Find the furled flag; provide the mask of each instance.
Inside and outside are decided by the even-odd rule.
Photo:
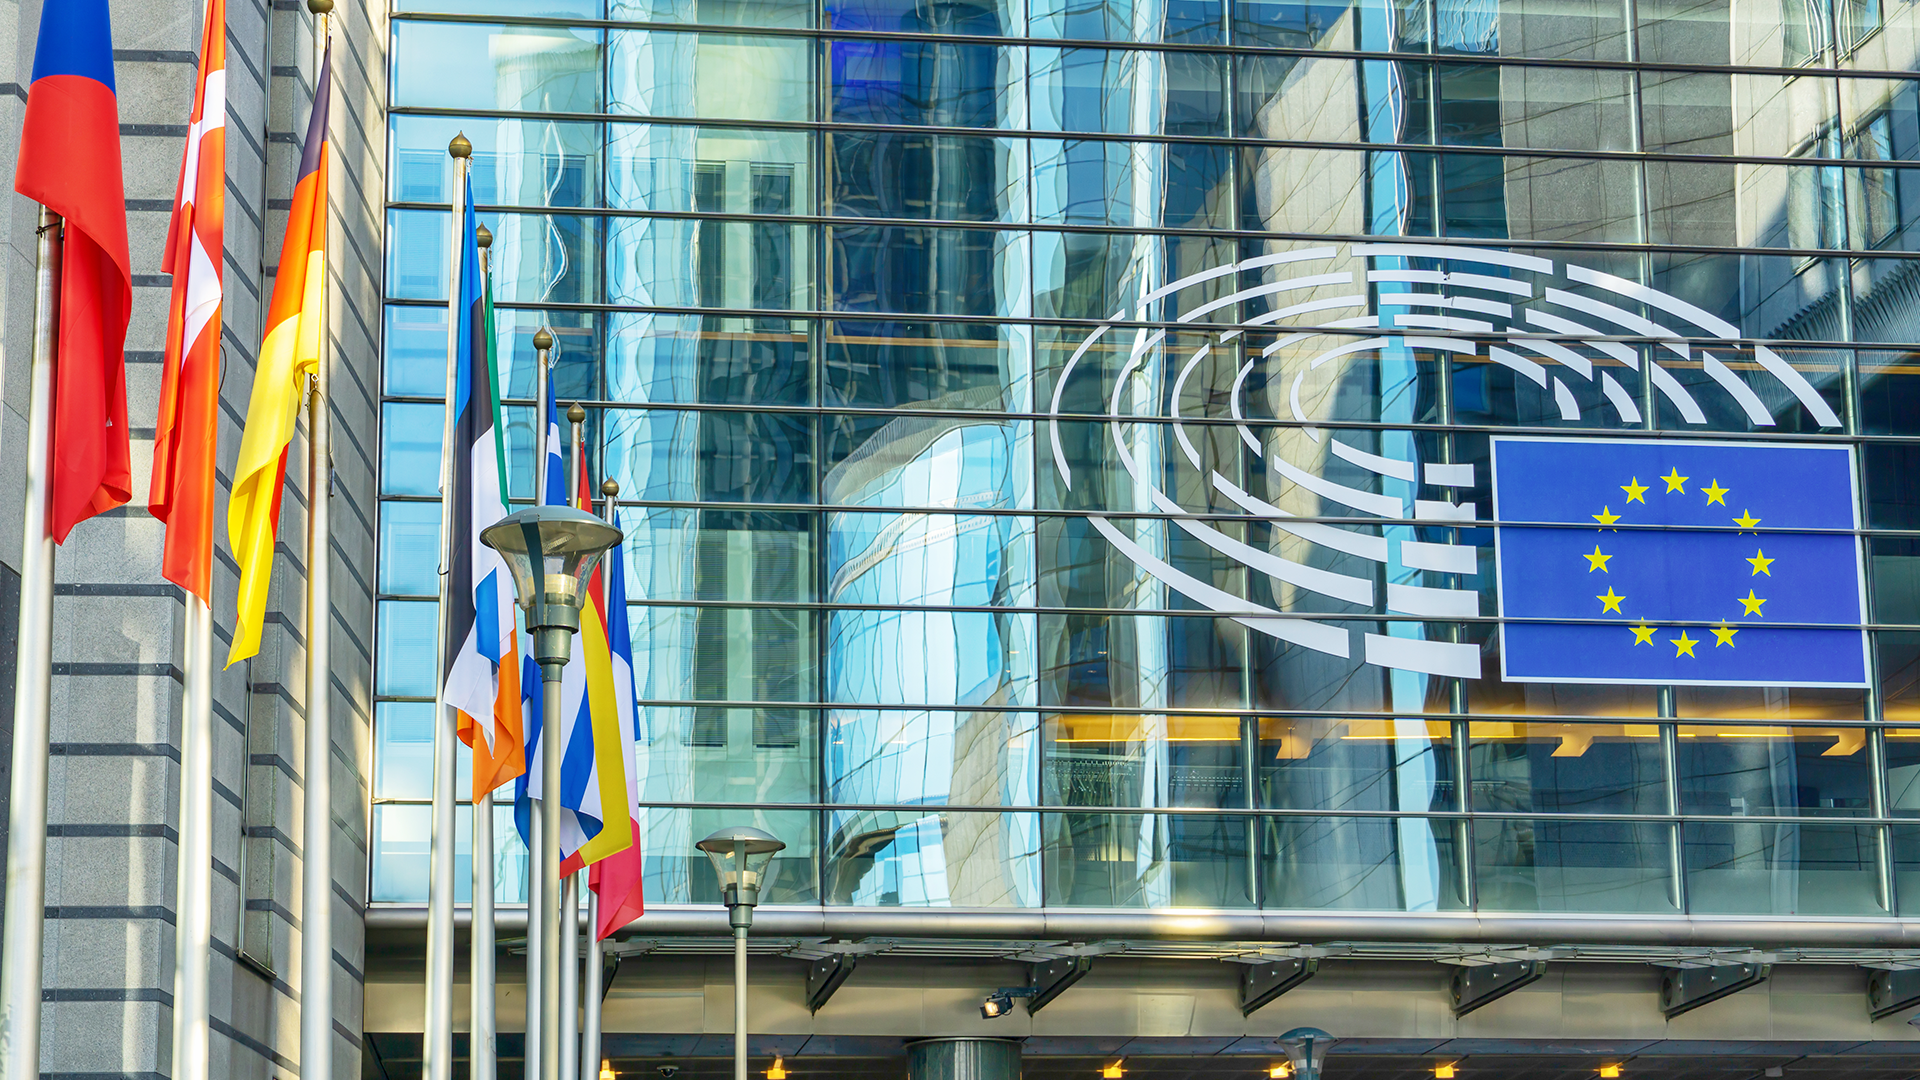
[[[522,684],[526,771],[515,781],[514,804],[516,827],[524,843],[531,847],[532,785],[543,775],[540,754],[541,735],[544,729],[542,675],[530,655],[524,664]],[[547,399],[539,405],[546,416],[544,449],[539,466],[538,492],[543,505],[567,505],[562,438],[558,410],[549,379]],[[575,634],[575,653],[566,670],[571,671],[578,656]]]
[[[481,532],[507,515],[505,452],[500,414],[490,283],[483,281],[476,238],[478,226],[468,183],[457,306],[453,439],[451,446],[450,528],[451,564],[446,587],[448,653],[442,660],[442,702],[458,711],[459,738],[473,749],[473,795],[476,800],[525,772],[513,584],[502,555],[479,541]]]
[[[588,881],[599,897],[596,939],[605,939],[644,913],[643,885],[644,869],[638,815],[638,770],[635,756],[637,712],[633,672],[631,636],[626,606],[624,539],[602,559],[606,582],[605,619],[608,631],[613,685],[619,722],[620,753],[624,771],[629,846],[592,865]],[[620,829],[609,805],[608,832]],[[613,524],[620,525],[617,514]]]
[[[65,218],[50,452],[49,533],[62,543],[76,523],[130,501],[130,447],[126,413],[124,346],[131,306],[131,279],[108,0],[64,0],[42,5],[32,78],[18,150],[15,190]]]
[[[326,134],[331,83],[331,44],[322,63],[269,310],[229,500],[229,539],[240,569],[237,615],[227,666],[259,652],[270,583],[288,448],[293,436],[307,378],[316,371],[323,351],[322,328],[326,297],[327,179],[329,154]]]
[[[222,321],[222,268],[224,203],[225,35],[224,0],[210,0],[206,14],[199,77],[162,269],[173,276],[150,492],[150,511],[167,526],[161,574],[208,603],[212,553]]]

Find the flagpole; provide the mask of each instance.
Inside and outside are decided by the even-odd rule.
[[[323,253],[318,358],[310,387],[307,498],[306,690],[303,849],[300,1072],[302,1080],[333,1080],[332,812],[331,779],[332,752],[330,623],[331,359],[327,304],[330,293]],[[330,38],[334,0],[307,0],[307,8],[316,17],[314,71],[320,72]],[[327,228],[324,217],[317,227]]]
[[[590,889],[587,945],[583,979],[584,999],[584,1023],[581,1080],[597,1080],[602,1048],[603,997],[602,991],[604,943],[599,934],[601,897],[598,892]],[[601,486],[604,502],[604,518],[610,525],[615,523],[617,497],[621,488],[616,480],[606,479]],[[624,573],[624,561],[618,566],[607,565],[603,572],[603,606],[607,606],[607,620],[625,617],[626,612],[615,612],[604,602],[611,593],[612,573]]]
[[[469,1080],[496,1080],[495,968],[496,964],[496,935],[494,902],[493,799],[491,791],[476,798],[471,807],[472,820],[470,855],[472,877],[470,933],[470,1007]],[[493,235],[482,225],[476,235],[483,283],[490,279],[490,249]],[[505,733],[496,731],[495,738],[503,738]]]
[[[177,857],[175,959],[171,1075],[179,1080],[205,1080],[209,1075],[210,974],[212,903],[212,665],[212,616],[210,607],[190,593],[185,596],[184,645],[185,684],[183,697]]]
[[[62,218],[43,207],[40,216],[33,347],[30,381],[28,440],[12,756],[4,930],[0,945],[0,1079],[39,1080],[44,925],[54,549],[48,522],[52,383],[57,341]]]
[[[423,1068],[423,1080],[452,1080],[452,1022],[456,816],[455,804],[457,723],[453,710],[437,700],[435,714],[430,837],[430,861]],[[448,352],[441,469],[441,518],[439,611],[434,659],[437,686],[447,650],[449,605],[447,595],[453,504],[451,471],[458,346],[461,260],[465,217],[465,188],[472,146],[463,135],[457,135],[448,147],[455,164],[451,211],[448,318]]]
[[[529,857],[527,863],[527,943],[523,1074],[530,1079],[539,1075],[536,1068],[543,1059],[541,1038],[544,1028],[545,998],[544,986],[546,926],[544,911],[551,904],[544,864],[546,821],[543,803],[532,808],[529,824]],[[532,336],[536,352],[536,448],[535,457],[536,504],[544,505],[546,497],[546,424],[550,355],[554,337],[544,326]],[[543,709],[542,747],[553,724]]]
[[[559,1067],[560,1080],[579,1080],[579,1001],[581,985],[580,970],[579,896],[584,870],[565,877],[561,887],[560,910],[561,917],[559,942],[560,960],[559,1015],[561,1039]],[[569,500],[576,509],[592,513],[591,496],[579,494],[577,485],[584,472],[583,427],[586,411],[577,403],[569,407],[567,417],[571,426],[572,463],[567,478],[568,490],[574,494]]]

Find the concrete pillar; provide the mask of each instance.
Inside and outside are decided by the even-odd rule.
[[[1021,1043],[1013,1040],[977,1038],[941,1038],[908,1043],[908,1080],[1020,1080]]]

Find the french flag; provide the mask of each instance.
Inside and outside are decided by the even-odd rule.
[[[130,315],[131,279],[108,0],[57,0],[43,5],[16,175],[16,191],[65,218],[50,455],[52,465],[48,530],[56,542],[63,542],[76,523],[129,502],[131,482],[125,387],[124,346]]]

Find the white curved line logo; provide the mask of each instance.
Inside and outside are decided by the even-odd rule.
[[[1161,521],[1253,572],[1266,575],[1289,596],[1309,594],[1357,607],[1340,618],[1376,621],[1384,615],[1455,620],[1480,614],[1478,589],[1411,584],[1396,580],[1430,572],[1472,578],[1479,573],[1479,546],[1417,541],[1412,527],[1480,521],[1475,503],[1416,498],[1418,484],[1456,492],[1476,485],[1475,465],[1376,454],[1321,426],[1335,397],[1326,380],[1344,367],[1399,350],[1432,350],[1508,369],[1550,398],[1558,421],[1641,425],[1643,404],[1620,380],[1632,371],[1689,424],[1708,423],[1699,402],[1663,363],[1695,364],[1758,428],[1777,423],[1761,394],[1716,354],[1738,350],[1770,398],[1797,403],[1822,428],[1839,428],[1841,420],[1805,377],[1764,345],[1740,344],[1738,327],[1680,298],[1600,271],[1529,255],[1441,244],[1376,243],[1316,247],[1253,257],[1181,278],[1144,295],[1132,321],[1151,321],[1155,304],[1197,284],[1250,272],[1268,279],[1162,320],[1208,330],[1202,318],[1242,301],[1271,297],[1272,309],[1213,336],[1186,355],[1158,359],[1169,330],[1132,329],[1125,363],[1113,380],[1105,419],[1117,457],[1138,495]],[[1315,352],[1323,330],[1283,333],[1237,369],[1225,399],[1234,430],[1271,476],[1339,509],[1323,516],[1356,516],[1361,530],[1306,519],[1248,491],[1204,463],[1181,414],[1182,392],[1213,351],[1253,328],[1287,321],[1380,335],[1348,337]],[[1356,642],[1346,626],[1253,603],[1173,566],[1097,511],[1083,516],[1113,546],[1159,584],[1258,632],[1321,654],[1352,659]],[[1191,513],[1152,480],[1158,468],[1127,436],[1136,419],[1169,420],[1181,456],[1205,489],[1285,534],[1295,558],[1249,544]],[[1363,631],[1358,643],[1365,664],[1428,674],[1478,678],[1481,672],[1479,645]],[[1083,360],[1129,313],[1122,309],[1078,343],[1055,384],[1048,414],[1054,468],[1068,490],[1076,480],[1061,441],[1061,402]],[[1253,427],[1264,422],[1272,430],[1304,435],[1314,449],[1376,478],[1384,493],[1335,482]],[[1156,363],[1179,364],[1163,416],[1152,393],[1127,395],[1135,374]],[[1247,377],[1263,364],[1273,416],[1249,422]],[[1657,344],[1646,351],[1612,337],[1646,338]],[[1360,281],[1355,264],[1371,265]],[[1411,268],[1414,259],[1439,269]]]

